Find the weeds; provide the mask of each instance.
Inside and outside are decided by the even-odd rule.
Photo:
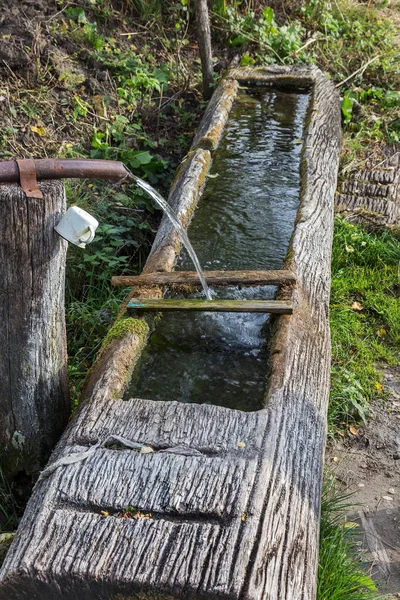
[[[17,526],[18,512],[19,508],[12,488],[5,478],[1,470],[0,471],[0,533],[10,531],[12,531]]]
[[[366,575],[358,559],[359,552],[355,537],[356,523],[346,522],[345,517],[352,505],[349,495],[338,495],[334,489],[333,480],[329,480],[325,482],[322,497],[320,532],[320,543],[317,596],[317,600],[377,600],[383,597],[377,594],[375,585],[371,578]]]
[[[328,417],[329,432],[331,436],[347,427],[349,421],[367,418],[369,401],[375,396],[382,395],[383,391],[376,366],[379,361],[394,365],[398,362],[400,345],[399,276],[400,244],[396,238],[388,232],[372,234],[337,217],[333,244],[331,308],[332,365],[331,396]]]
[[[69,371],[73,403],[77,402],[79,391],[87,370],[92,364],[103,339],[116,316],[125,293],[123,290],[114,290],[110,284],[111,277],[116,274],[140,272],[150,247],[154,231],[148,220],[155,211],[149,199],[141,190],[129,185],[119,188],[98,184],[88,184],[81,182],[69,182],[67,186],[67,200],[87,210],[97,218],[100,222],[95,239],[83,252],[80,248],[69,246],[67,260],[66,297],[66,314],[69,361]]]

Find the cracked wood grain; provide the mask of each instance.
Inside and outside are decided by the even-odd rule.
[[[311,88],[312,96],[302,162],[302,196],[297,220],[285,267],[296,276],[296,283],[289,292],[283,289],[280,295],[293,302],[293,314],[277,317],[271,355],[271,372],[264,410],[246,413],[215,406],[152,401],[134,398],[127,401],[121,400],[123,383],[114,374],[118,359],[137,360],[137,352],[130,350],[128,339],[120,340],[109,351],[86,394],[86,401],[77,412],[53,455],[52,460],[77,452],[114,434],[137,443],[153,446],[158,452],[144,455],[127,449],[100,448],[85,461],[61,467],[37,485],[1,572],[0,599],[91,600],[198,600],[216,598],[234,600],[314,600],[316,593],[321,484],[329,385],[330,351],[328,316],[333,209],[340,145],[340,115],[338,97],[331,84],[316,68],[236,69],[225,79],[248,83],[253,81]],[[198,148],[196,160],[192,157],[175,182],[172,200],[186,227],[201,186],[197,185],[209,166],[209,156]],[[179,250],[171,228],[164,219],[145,272],[170,271]],[[154,518],[122,519],[115,515],[128,504],[145,513],[154,513]],[[199,452],[197,456],[185,456],[158,451],[184,445]]]
[[[64,309],[64,285],[66,250],[67,243],[54,232],[54,226],[59,220],[65,209],[65,194],[61,182],[47,182],[41,184],[44,199],[28,198],[17,184],[0,185],[0,220],[2,227],[0,250],[0,345],[0,444],[1,448],[0,461],[1,467],[7,478],[26,477],[34,481],[64,429],[70,412],[67,376],[67,363]]]

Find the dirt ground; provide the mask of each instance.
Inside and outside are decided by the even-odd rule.
[[[400,598],[400,367],[394,368],[382,367],[383,385],[388,397],[384,400],[377,400],[372,404],[373,417],[367,425],[353,430],[357,434],[337,443],[328,449],[326,463],[329,469],[335,474],[340,491],[355,494],[348,500],[358,506],[348,514],[348,519],[359,524],[359,544],[363,551],[362,558],[369,570],[380,592],[389,594],[389,598]]]

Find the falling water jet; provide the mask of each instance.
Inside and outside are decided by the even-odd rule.
[[[193,248],[186,232],[180,223],[177,217],[167,202],[151,185],[141,179],[130,173],[130,177],[135,181],[136,185],[145,191],[165,213],[178,233],[195,267],[205,295],[208,300],[212,300],[212,296],[204,276],[197,256]]]

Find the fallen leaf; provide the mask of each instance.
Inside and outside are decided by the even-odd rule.
[[[350,521],[346,521],[343,525],[345,529],[354,529],[359,527],[359,525],[355,522]]]
[[[352,435],[357,436],[358,434],[358,430],[353,426],[351,426],[350,425],[349,430]]]
[[[359,311],[363,310],[363,306],[358,302],[356,301],[352,304],[351,308],[354,310]]]
[[[379,382],[375,382],[375,386],[376,388],[379,392],[383,392],[384,390],[384,389],[383,385]]]
[[[333,457],[333,462],[338,463],[339,462],[339,458],[336,456]]]
[[[384,337],[387,333],[385,329],[381,328],[382,329],[379,329],[377,333],[379,337]]]
[[[42,137],[46,135],[46,130],[44,127],[34,126],[33,127],[31,124],[30,129],[32,132],[37,134]]]
[[[101,515],[106,517],[109,516],[109,512],[107,511],[101,511]]]
[[[247,514],[245,513],[244,512],[241,516],[241,520],[244,522],[245,522],[247,518]]]
[[[237,445],[239,448],[243,448],[246,447],[246,443],[241,441],[239,441],[238,440]]]
[[[16,534],[16,532],[9,532],[5,533],[1,533],[0,536],[0,544],[9,544],[15,538]]]
[[[345,247],[347,252],[351,253],[354,252],[354,247],[353,247],[350,245],[346,245]]]
[[[153,453],[155,452],[153,448],[149,446],[144,446],[140,449],[140,453],[143,454],[148,454]]]

